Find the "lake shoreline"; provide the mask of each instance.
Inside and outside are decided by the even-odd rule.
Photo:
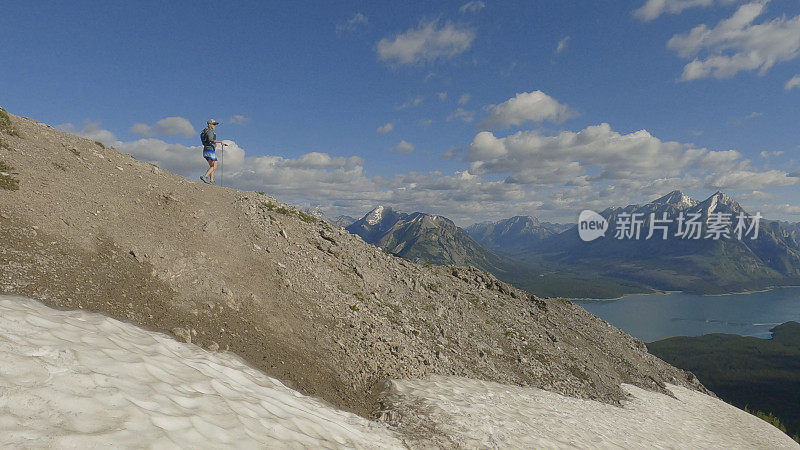
[[[800,286],[776,286],[766,289],[726,294],[701,294],[681,292],[668,292],[628,295],[614,301],[602,300],[574,300],[576,305],[645,342],[651,342],[674,336],[696,336],[719,333],[770,339],[773,326],[791,321],[800,322]],[[652,295],[661,295],[653,299]]]
[[[676,290],[672,291],[664,290],[666,291],[656,290],[654,292],[632,293],[624,294],[620,296],[611,298],[565,298],[571,301],[582,301],[603,302],[616,301],[627,297],[636,296],[662,295],[681,294],[686,294],[710,297],[718,297],[736,295],[743,295],[767,292],[778,289],[789,288],[800,288],[800,285],[774,285],[762,289],[731,292],[710,294],[708,293],[700,293],[689,291]]]

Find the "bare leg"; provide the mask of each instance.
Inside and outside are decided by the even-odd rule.
[[[209,161],[210,165],[210,167],[207,172],[209,174],[210,180],[213,184],[214,180],[214,174],[217,167],[217,161]]]
[[[213,170],[215,162],[210,160],[207,160],[209,167],[204,175],[204,177],[209,177],[209,175],[213,173]]]

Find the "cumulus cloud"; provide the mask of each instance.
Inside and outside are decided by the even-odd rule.
[[[475,37],[475,33],[471,30],[464,28],[460,28],[449,22],[440,27],[437,22],[422,22],[415,28],[410,29],[391,38],[385,38],[380,40],[377,45],[379,59],[387,62],[401,64],[414,64],[420,62],[431,61],[441,58],[449,58],[464,52],[470,48]]]
[[[470,98],[471,100],[471,95],[467,93],[463,93],[459,98],[458,103],[460,105],[464,105],[469,102]]]
[[[597,183],[641,189],[657,180],[682,180],[680,184],[686,188],[690,179],[692,185],[705,187],[738,189],[742,188],[759,189],[766,187],[793,184],[800,180],[781,171],[757,171],[736,150],[714,151],[676,142],[664,142],[644,130],[626,134],[613,131],[606,123],[586,128],[578,132],[566,131],[550,136],[534,131],[521,131],[506,137],[498,137],[487,131],[477,134],[467,149],[465,159],[469,164],[470,173],[478,175],[507,175],[507,182],[536,185],[566,185],[584,177],[580,184]]]
[[[360,26],[368,24],[368,18],[363,13],[357,12],[353,17],[342,23],[336,24],[336,32],[338,36],[346,32],[353,32],[357,30]]]
[[[708,7],[715,4],[715,0],[647,0],[643,6],[633,12],[633,15],[637,18],[644,21],[650,21],[659,17],[663,14],[678,14],[686,9],[696,7]],[[729,4],[733,3],[737,0],[717,0],[716,3]]]
[[[800,75],[796,75],[790,79],[786,84],[784,88],[786,89],[784,90],[790,90],[794,88],[800,88]]]
[[[245,124],[250,123],[251,119],[243,115],[237,114],[229,118],[227,122],[231,124]]]
[[[457,108],[454,112],[447,117],[447,121],[449,122],[457,119],[468,123],[473,121],[475,115],[474,111],[469,111],[462,108]]]
[[[394,126],[394,123],[390,122],[389,122],[377,128],[377,133],[381,134],[385,134],[393,130]]]
[[[459,10],[462,14],[467,13],[474,13],[479,11],[485,7],[485,3],[482,1],[473,0],[461,6]]]
[[[769,199],[774,197],[774,194],[773,194],[758,190],[754,190],[749,193],[739,194],[737,197],[738,200],[746,201],[755,200],[764,200]]]
[[[766,9],[768,1],[758,1],[741,5],[732,16],[720,22],[712,29],[704,24],[694,27],[690,32],[673,36],[667,43],[667,47],[683,58],[693,58],[693,61],[685,66],[681,77],[682,81],[711,77],[719,79],[732,77],[741,71],[749,71],[758,70],[761,75],[778,63],[791,60],[800,55],[800,15],[790,18],[783,16],[764,23],[754,24],[754,22]]]
[[[557,45],[556,52],[557,53],[561,53],[565,50],[566,50],[568,43],[570,39],[570,36],[566,36],[559,41]]]
[[[113,146],[118,142],[114,133],[101,128],[100,122],[88,120],[84,122],[84,123],[82,128],[77,128],[71,123],[67,123],[55,126],[58,129],[70,133],[95,141],[99,141],[108,146]]]
[[[480,123],[479,127],[486,129],[498,127],[503,128],[520,125],[527,122],[540,122],[547,121],[559,123],[576,115],[568,106],[560,103],[543,92],[538,90],[533,92],[519,93],[514,97],[498,105],[493,105],[489,107],[490,114]]]
[[[779,156],[783,154],[785,152],[781,151],[763,151],[759,153],[761,157],[766,159],[775,156]]]
[[[195,136],[196,132],[194,128],[188,120],[182,117],[168,117],[158,121],[152,126],[142,123],[135,123],[129,130],[130,133],[147,137],[162,136],[171,136],[180,135],[189,138]]]
[[[391,150],[401,154],[406,154],[410,153],[414,151],[415,147],[414,145],[402,139],[399,143],[394,146]]]
[[[779,170],[758,171],[752,170],[736,170],[724,173],[716,173],[709,175],[706,179],[706,185],[714,188],[725,189],[762,189],[775,186],[785,186],[792,185],[800,181],[799,179]]]

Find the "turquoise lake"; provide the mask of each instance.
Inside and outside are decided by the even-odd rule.
[[[672,336],[695,336],[712,333],[726,333],[767,338],[771,336],[770,329],[776,325],[789,321],[800,321],[800,287],[777,288],[762,292],[710,296],[706,295],[679,293],[633,295],[614,300],[573,300],[576,304],[617,327],[646,342],[650,342]]]

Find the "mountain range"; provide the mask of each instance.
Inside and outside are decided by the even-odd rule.
[[[442,216],[420,213],[406,214],[381,205],[347,227],[348,231],[361,236],[363,240],[405,258],[437,264],[470,264],[491,272],[500,278],[540,295],[578,297],[612,297],[635,292],[650,292],[654,290],[679,290],[703,293],[725,293],[800,282],[800,228],[798,224],[760,219],[756,237],[752,216],[737,201],[719,191],[701,202],[679,191],[673,191],[647,204],[608,208],[599,213],[609,224],[605,236],[592,242],[581,241],[576,225],[544,222],[529,216],[517,216],[495,222],[478,223],[462,229]],[[639,218],[641,228],[639,238],[616,239],[619,223],[631,217]],[[692,231],[686,224],[691,217],[700,226]],[[709,220],[720,222],[716,232],[708,226]],[[742,230],[736,229],[739,215],[745,218]],[[652,213],[654,234],[648,239]]]
[[[471,265],[497,274],[505,273],[516,268],[516,263],[510,259],[500,256],[476,242],[466,231],[457,226],[450,220],[441,216],[417,212],[409,214],[396,211],[390,207],[378,206],[361,218],[346,227],[348,231],[359,236],[366,242],[379,247],[388,252],[418,263],[464,265]]]

